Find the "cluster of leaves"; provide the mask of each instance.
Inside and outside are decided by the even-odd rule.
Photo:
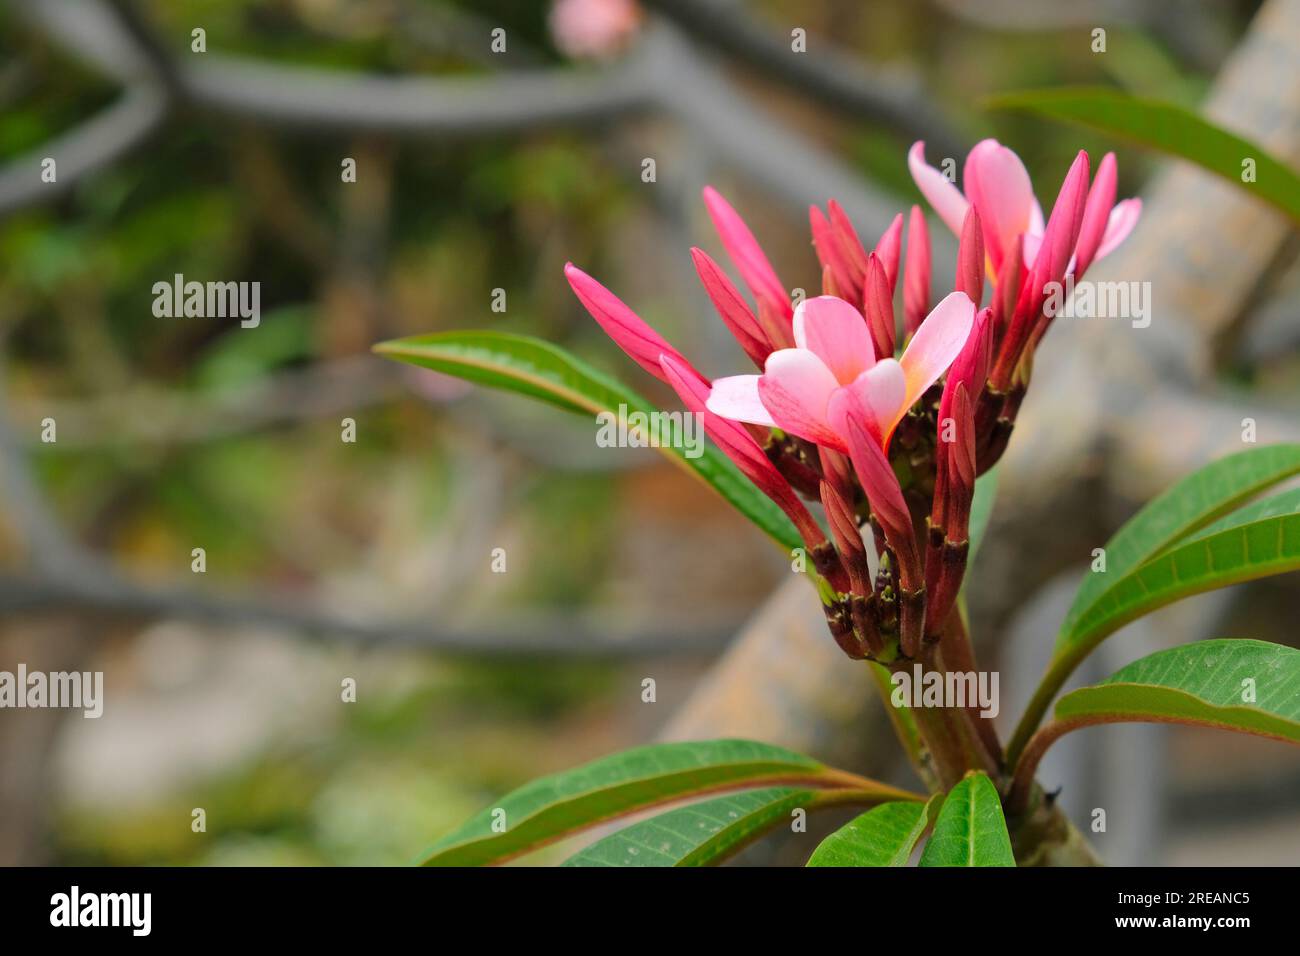
[[[921,856],[921,866],[1014,865],[997,791],[987,776],[972,773],[946,795],[928,799],[823,766],[810,758],[770,745],[740,740],[718,740],[643,747],[592,762],[580,768],[538,780],[510,794],[431,847],[424,858],[428,865],[448,866],[498,864],[600,822],[702,794],[735,791],[683,806],[634,824],[593,843],[566,859],[565,866],[696,866],[714,864],[734,854],[757,837],[808,812],[838,806],[868,806],[872,808],[826,840],[813,855],[809,866],[906,865],[925,832],[934,829]]]

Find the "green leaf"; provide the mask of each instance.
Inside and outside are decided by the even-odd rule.
[[[1077,87],[1007,93],[991,97],[986,104],[993,108],[1021,110],[1086,126],[1194,163],[1275,206],[1295,221],[1300,223],[1300,176],[1259,146],[1204,119],[1190,111],[1173,104],[1130,96],[1114,89]],[[1243,163],[1247,158],[1255,161],[1255,182],[1243,182]]]
[[[706,793],[780,784],[837,789],[865,785],[878,790],[881,799],[908,799],[905,793],[828,768],[812,759],[776,746],[741,740],[718,740],[650,745],[599,759],[574,769],[538,779],[508,794],[427,850],[425,864],[467,866],[501,862],[599,822],[667,802]]]
[[[833,798],[835,791],[819,792],[804,788],[776,787],[748,791],[685,806],[634,824],[595,843],[566,860],[563,866],[662,867],[682,867],[712,865],[720,862],[778,825],[789,822],[795,809],[811,810],[845,800]]]
[[[1126,623],[1184,597],[1225,586],[1300,569],[1300,493],[1292,491],[1239,510],[1159,554],[1116,581],[1100,595],[1058,640],[1055,657],[1077,658]]]
[[[1256,640],[1218,638],[1160,651],[1123,667],[1104,682],[1070,692],[1057,701],[1055,717],[1071,729],[1103,722],[1126,721],[1173,722],[1211,726],[1300,744],[1300,650]]]
[[[1016,866],[998,792],[986,773],[970,773],[948,793],[935,821],[933,834],[924,849],[920,861],[921,867],[968,866]]]
[[[802,546],[802,540],[790,519],[740,472],[715,445],[706,442],[699,457],[686,457],[678,422],[689,413],[682,412],[666,420],[650,416],[658,410],[634,391],[555,345],[533,337],[493,331],[458,331],[411,337],[382,343],[373,348],[378,354],[469,380],[478,384],[526,395],[576,414],[594,416],[603,412],[618,413],[621,404],[631,417],[636,412],[648,417],[644,432],[649,444],[714,488],[728,502],[789,551]]]
[[[1193,593],[1282,572],[1296,566],[1294,557],[1285,557],[1286,537],[1291,535],[1290,551],[1294,551],[1295,520],[1284,517],[1286,494],[1241,508],[1241,502],[1300,472],[1300,445],[1286,444],[1251,449],[1220,459],[1189,475],[1152,501],[1119,530],[1106,546],[1107,571],[1087,575],[1062,626],[1051,663],[1006,748],[1009,761],[1016,762],[1053,699],[1079,662],[1112,632],[1129,620]],[[1266,520],[1277,515],[1279,524],[1269,526]],[[1265,560],[1265,551],[1274,551],[1273,560]]]
[[[1272,518],[1290,515],[1300,512],[1300,488],[1293,488],[1270,497],[1253,502],[1198,530],[1187,538],[1188,542],[1213,536],[1231,528]]]
[[[990,521],[997,492],[997,471],[995,467],[987,472],[976,481],[970,508],[968,527],[969,548],[967,557],[968,565],[973,562],[975,556],[978,551]]]
[[[906,866],[917,843],[934,818],[943,799],[941,795],[936,795],[923,805],[918,802],[890,802],[871,809],[826,838],[817,848],[807,862],[807,867],[899,867]]]
[[[1190,533],[1239,507],[1241,503],[1269,487],[1300,473],[1300,444],[1280,444],[1255,448],[1222,458],[1188,475],[1152,500],[1122,527],[1105,545],[1107,572],[1086,574],[1063,625],[1062,632],[1069,633],[1083,615],[1115,581]]]

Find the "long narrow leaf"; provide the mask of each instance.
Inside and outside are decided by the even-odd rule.
[[[1300,744],[1300,650],[1256,640],[1218,639],[1163,650],[1129,664],[1101,683],[1067,693],[1057,703],[1054,716],[1059,723],[1074,726],[1120,721],[1189,723],[1232,730]]]
[[[653,745],[625,751],[565,772],[538,779],[505,796],[435,844],[426,852],[425,864],[470,866],[501,862],[608,819],[672,801],[710,793],[781,784],[833,789],[866,785],[879,788],[880,799],[909,799],[909,794],[830,769],[812,759],[775,746],[745,740],[718,740]]]
[[[776,787],[737,793],[681,807],[629,826],[595,843],[566,860],[564,867],[684,867],[714,865],[733,855],[754,840],[780,825],[789,825],[796,810],[808,811],[853,800],[840,791],[820,792],[804,788]]]
[[[1300,444],[1279,444],[1249,449],[1217,460],[1186,476],[1152,500],[1118,530],[1105,546],[1106,569],[1104,573],[1091,573],[1085,576],[1062,626],[1063,633],[1072,630],[1081,616],[1115,582],[1143,563],[1194,531],[1235,510],[1245,501],[1269,487],[1300,473]]]
[[[1164,551],[1110,585],[1057,641],[1056,656],[1075,656],[1090,649],[1127,622],[1190,595],[1234,584],[1300,569],[1300,496],[1288,492],[1271,501],[1228,515],[1208,529]]]
[[[648,443],[707,483],[740,512],[789,551],[803,546],[797,531],[786,515],[748,480],[714,445],[705,443],[699,457],[687,457],[677,429],[670,420],[653,416],[658,410],[637,393],[555,345],[532,337],[492,331],[458,331],[411,337],[383,343],[373,348],[378,354],[469,380],[478,384],[525,395],[577,414],[593,416],[603,412],[617,413],[624,406],[630,420],[634,414],[645,417]]]

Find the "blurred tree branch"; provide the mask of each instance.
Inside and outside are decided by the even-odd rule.
[[[1147,30],[1160,37],[1183,58],[1204,69],[1212,69],[1222,58],[1229,41],[1223,26],[1205,15],[1220,12],[1198,0],[1147,0],[1141,4],[1126,0],[1073,0],[1069,3],[1044,3],[1039,0],[934,0],[937,6],[972,25],[985,29],[1020,32],[1123,26]]]
[[[375,133],[440,138],[526,132],[563,125],[596,125],[658,111],[681,120],[721,157],[802,215],[808,205],[835,195],[867,232],[884,230],[893,206],[843,163],[782,122],[737,89],[721,69],[705,63],[683,36],[667,23],[652,23],[631,53],[609,67],[537,69],[471,77],[384,77],[269,63],[210,52],[185,63],[166,52],[141,19],[126,0],[115,0],[112,7],[99,0],[7,0],[29,23],[97,71],[131,88],[152,88],[172,107],[180,104],[272,127],[321,133]],[[902,84],[891,82],[853,94],[855,114],[875,119],[873,112],[887,111],[892,125],[908,135],[952,143],[954,139]],[[0,172],[12,189],[0,204],[0,214],[49,196],[29,160]],[[806,79],[797,69],[783,80],[796,85]],[[783,60],[805,60],[786,49]],[[99,169],[108,161],[102,158],[85,169]],[[60,171],[65,187],[76,180]]]
[[[70,535],[33,475],[27,451],[11,430],[4,377],[0,373],[0,491],[25,553],[29,570],[0,571],[0,619],[21,613],[79,614],[101,622],[106,619],[138,621],[159,618],[174,618],[221,626],[261,626],[303,636],[347,641],[368,646],[412,646],[446,653],[485,656],[556,655],[604,658],[710,654],[720,647],[730,629],[725,622],[692,620],[689,625],[663,621],[648,629],[543,612],[518,612],[513,622],[462,628],[429,622],[427,613],[412,621],[358,619],[296,603],[244,597],[166,585],[149,585],[132,582]]]
[[[258,627],[303,637],[374,647],[409,647],[447,655],[479,658],[562,657],[613,660],[664,656],[713,657],[733,630],[726,621],[657,622],[653,628],[612,624],[608,617],[588,618],[537,611],[517,611],[506,621],[467,628],[432,624],[423,616],[409,620],[375,620],[371,613],[357,619],[295,603],[134,583],[113,575],[0,573],[0,615],[48,613],[83,615],[96,621],[142,622],[158,619],[176,619],[219,628]]]
[[[127,89],[116,103],[60,136],[13,160],[0,169],[0,215],[11,213],[41,202],[47,202],[65,194],[83,179],[108,167],[143,143],[161,125],[167,114],[167,98],[154,89],[146,86],[135,86]],[[57,180],[52,183],[42,182],[40,165],[45,157],[57,158]]]
[[[780,34],[754,21],[742,5],[731,0],[641,0],[645,6],[663,15],[699,42],[732,56],[758,72],[763,80],[778,82],[799,94],[838,111],[849,118],[879,124],[908,138],[926,140],[933,154],[955,156],[965,152],[951,123],[939,112],[914,71],[877,67],[858,56],[846,54],[818,39],[811,39],[807,54],[793,54],[789,33]],[[801,26],[793,20],[786,28]]]

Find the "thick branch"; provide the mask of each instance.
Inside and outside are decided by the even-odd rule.
[[[712,656],[731,631],[726,623],[695,622],[675,628],[670,620],[651,630],[612,625],[606,620],[557,617],[541,612],[519,612],[511,621],[468,629],[430,625],[427,615],[407,621],[356,620],[293,603],[203,593],[184,588],[139,585],[105,573],[92,576],[0,574],[0,615],[78,612],[125,622],[156,619],[180,619],[221,627],[262,627],[302,636],[371,646],[414,647],[446,654],[479,657],[559,656],[604,659],[630,659],[665,655]]]
[[[608,68],[531,70],[483,77],[392,77],[269,63],[212,52],[167,60],[158,45],[142,42],[142,25],[122,19],[96,0],[13,0],[19,11],[60,44],[103,73],[125,82],[156,81],[160,74],[169,74],[178,95],[199,106],[269,125],[349,133],[380,132],[403,135],[477,135],[598,122],[639,110],[647,104],[646,80],[634,55]]]

